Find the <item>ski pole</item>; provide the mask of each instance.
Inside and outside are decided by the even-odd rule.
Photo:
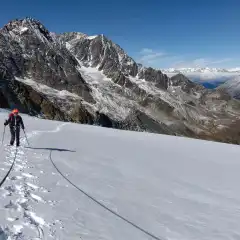
[[[3,145],[5,134],[5,130],[6,126],[4,126],[4,129],[2,139],[2,145]]]
[[[23,130],[23,131],[25,135],[26,140],[28,144],[28,146],[30,146],[26,133],[24,129]]]

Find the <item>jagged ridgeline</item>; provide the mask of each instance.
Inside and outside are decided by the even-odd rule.
[[[23,112],[50,119],[100,125],[107,127],[193,137],[235,143],[240,143],[239,131],[235,129],[238,124],[240,113],[240,104],[238,100],[232,98],[224,89],[208,90],[201,86],[192,82],[182,74],[178,74],[170,78],[159,70],[148,68],[136,63],[132,58],[128,56],[122,48],[103,35],[89,36],[85,34],[75,32],[59,34],[49,32],[39,21],[29,18],[11,21],[0,30],[0,107],[7,108],[17,107]]]

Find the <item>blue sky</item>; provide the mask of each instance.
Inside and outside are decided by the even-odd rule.
[[[221,67],[229,68],[240,67],[240,0],[147,0],[149,1],[123,0],[118,1],[112,0],[67,0],[69,1],[55,0],[13,0],[11,1],[5,1],[1,4],[0,25],[2,26],[12,19],[30,16],[38,19],[51,31],[55,32],[78,31],[93,35],[102,33],[118,44],[132,57],[145,65],[159,68],[178,67],[192,67],[196,66]]]

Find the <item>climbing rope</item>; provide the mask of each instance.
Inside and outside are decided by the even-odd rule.
[[[9,175],[12,170],[16,160],[17,154],[18,149],[16,147],[15,151],[14,158],[12,162],[11,166],[7,173],[4,177],[0,183],[0,187],[1,187]]]
[[[98,205],[100,206],[111,213],[119,218],[132,226],[137,229],[144,233],[150,237],[156,240],[163,240],[151,233],[137,225],[119,214],[114,211],[103,204],[93,197],[77,186],[62,173],[59,169],[54,162],[52,158],[52,151],[50,150],[49,158],[54,167],[60,175],[74,187],[79,191],[82,193]]]

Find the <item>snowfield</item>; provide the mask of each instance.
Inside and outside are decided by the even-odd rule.
[[[240,150],[238,146],[170,136],[116,130],[84,125],[51,121],[23,116],[30,145],[28,146],[23,134],[22,145],[17,150],[8,146],[9,132],[7,127],[4,144],[1,148],[0,175],[0,181],[4,178],[14,159],[16,160],[12,171],[0,189],[0,240],[27,239],[71,239],[94,240],[98,239],[107,240],[143,240],[147,239],[176,240],[227,240],[240,239],[240,194],[239,190],[240,174]],[[7,113],[0,111],[0,118],[2,123],[6,117]],[[3,123],[0,129],[3,132]]]

